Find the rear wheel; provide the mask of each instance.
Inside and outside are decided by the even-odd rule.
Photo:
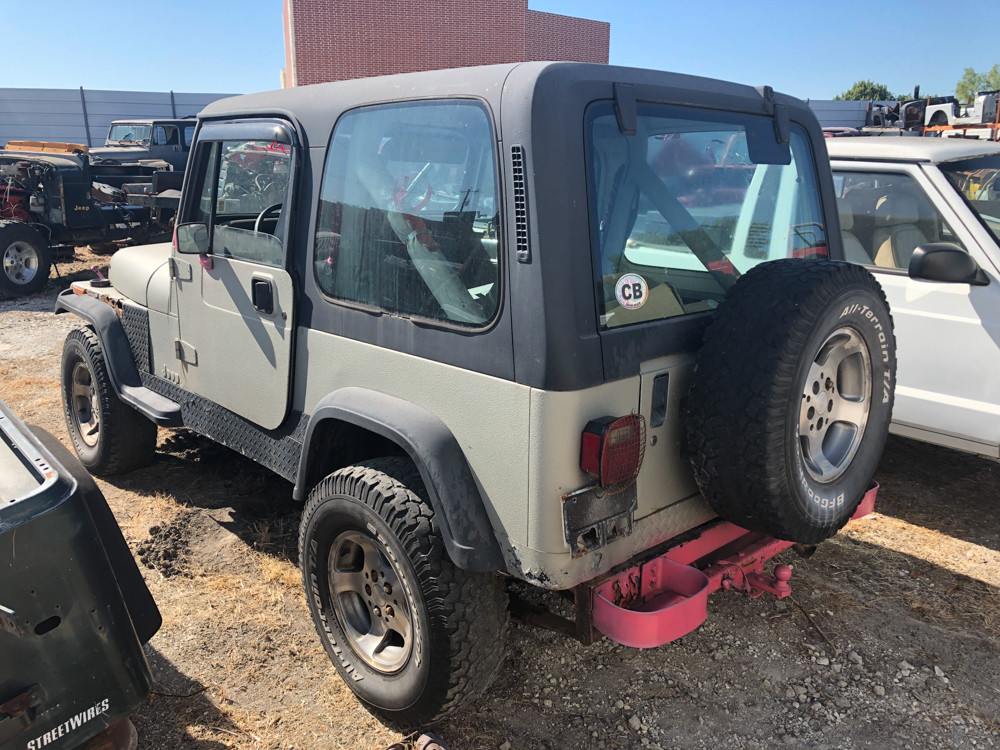
[[[499,575],[462,571],[448,560],[434,513],[425,499],[421,477],[409,460],[394,457],[374,460],[329,474],[312,492],[302,517],[299,542],[303,578],[313,619],[327,652],[345,682],[369,709],[391,724],[412,729],[439,720],[477,698],[489,685],[501,665],[507,628],[506,591]]]
[[[761,264],[746,274],[731,290],[705,335],[688,404],[688,439],[697,480],[712,509],[737,525],[787,540],[814,544],[836,533],[848,521],[870,485],[888,433],[895,383],[895,347],[888,307],[878,282],[861,266],[831,261],[787,260]]]
[[[2,268],[0,275],[0,296],[15,297],[33,294],[40,290],[47,281],[51,264],[47,242],[34,228],[17,223],[10,223],[0,226],[0,264]]]
[[[82,464],[96,476],[106,476],[128,472],[147,464],[154,456],[158,427],[142,415],[121,401],[111,384],[100,340],[92,329],[82,328],[70,332],[64,345],[62,361],[62,398],[69,437]]]

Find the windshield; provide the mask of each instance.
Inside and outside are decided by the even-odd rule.
[[[953,186],[963,197],[996,242],[1000,245],[1000,176],[1000,153],[966,160],[942,163],[938,165]]]
[[[149,141],[151,132],[151,126],[147,124],[121,123],[111,125],[107,140],[108,142],[123,143]]]
[[[640,105],[636,135],[622,135],[610,103],[593,106],[588,122],[592,234],[602,326],[609,328],[713,309],[740,275],[761,262],[786,257],[826,257],[827,242],[813,157],[806,133],[792,125],[790,149],[776,145],[772,119],[662,105]]]

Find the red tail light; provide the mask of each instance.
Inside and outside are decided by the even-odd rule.
[[[173,229],[172,236],[172,249],[176,254],[178,246],[177,241],[177,227],[175,222]]]
[[[581,469],[598,477],[599,484],[606,492],[616,492],[624,489],[634,482],[641,467],[645,446],[645,419],[640,415],[633,414],[623,417],[605,417],[588,422],[582,435],[581,456]]]

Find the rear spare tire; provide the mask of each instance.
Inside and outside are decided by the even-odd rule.
[[[711,507],[724,518],[743,527],[789,541],[815,543],[834,535],[854,513],[874,474],[888,433],[895,386],[895,343],[887,301],[877,281],[862,267],[842,262],[789,259],[765,263],[753,268],[731,289],[706,332],[688,402],[687,433],[697,482]]]

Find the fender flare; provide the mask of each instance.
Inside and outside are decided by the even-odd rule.
[[[476,572],[502,570],[506,566],[480,491],[462,449],[448,427],[434,414],[405,400],[362,387],[345,387],[329,394],[320,400],[310,416],[306,430],[293,495],[298,500],[304,500],[309,490],[307,484],[311,469],[309,448],[316,428],[325,420],[339,420],[370,431],[398,444],[415,464],[424,482],[430,503],[437,517],[446,549],[453,563],[463,569]]]
[[[180,407],[174,402],[142,386],[131,348],[120,320],[113,307],[91,296],[76,294],[70,289],[60,293],[56,300],[54,310],[56,314],[70,312],[88,322],[92,327],[100,340],[111,383],[121,400],[144,415],[159,426],[176,427],[183,425]]]

